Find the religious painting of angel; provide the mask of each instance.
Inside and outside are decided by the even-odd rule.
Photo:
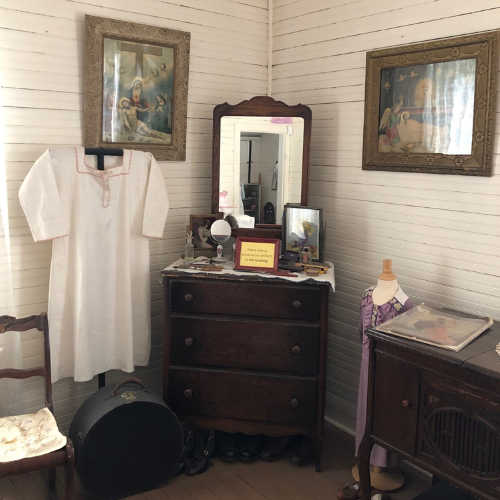
[[[394,151],[462,155],[471,154],[474,105],[476,59],[465,59],[433,64],[390,68],[382,70],[380,103],[379,144],[379,152],[390,152]]]
[[[104,87],[102,141],[107,142],[136,142],[170,144],[172,135],[172,111],[174,50],[170,48],[140,43],[125,42],[120,40],[104,38]]]
[[[367,68],[365,92],[365,117],[362,170],[382,170],[412,172],[487,176],[492,175],[494,151],[493,147],[496,106],[497,67],[500,32],[487,32],[476,34],[372,51],[367,53]]]
[[[186,150],[187,107],[190,33],[152,26],[86,15],[85,124],[85,146],[92,147],[126,148],[152,152],[157,160],[185,160]]]

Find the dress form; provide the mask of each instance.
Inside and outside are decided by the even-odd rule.
[[[399,285],[396,276],[392,272],[392,261],[387,259],[383,261],[383,272],[379,276],[377,285],[373,291],[372,298],[375,305],[382,305],[394,298],[399,288]]]
[[[396,277],[392,271],[392,261],[388,259],[383,261],[383,272],[379,275],[377,285],[372,292],[372,298],[374,306],[379,306],[387,303],[395,298],[399,290],[399,285]],[[373,488],[385,492],[391,492],[400,489],[404,484],[404,477],[400,470],[396,467],[383,467],[376,465],[370,465],[370,481]],[[356,464],[352,469],[352,474],[355,481],[359,481],[359,474],[358,467]]]

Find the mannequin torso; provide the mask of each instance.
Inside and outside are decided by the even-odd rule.
[[[394,298],[399,288],[399,285],[396,279],[389,281],[383,280],[379,278],[377,285],[373,290],[372,297],[373,303],[377,306],[384,304],[388,302]]]

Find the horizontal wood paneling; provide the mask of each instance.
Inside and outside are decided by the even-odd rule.
[[[157,273],[178,257],[185,244],[184,232],[191,213],[209,213],[211,202],[212,111],[215,105],[228,101],[234,104],[255,95],[265,95],[267,88],[268,15],[267,0],[144,0],[138,3],[131,0],[88,0],[77,2],[66,0],[25,0],[0,4],[0,81],[3,86],[7,191],[10,222],[14,296],[19,316],[38,313],[47,307],[51,242],[34,243],[18,200],[18,189],[34,162],[48,147],[70,147],[82,145],[84,53],[84,15],[89,14],[183,30],[191,32],[191,48],[188,117],[187,158],[185,162],[160,162],[168,189],[171,207],[163,238],[150,242],[152,299],[152,349],[149,367],[137,369],[137,375],[154,390],[161,391],[162,353],[162,295]],[[86,397],[96,390],[97,382],[77,383],[65,378],[54,385],[56,415],[63,429],[67,429],[74,413]],[[28,380],[22,386],[22,407],[27,412],[37,410],[43,402],[41,381]],[[41,363],[41,341],[34,331],[22,343],[25,366]],[[121,372],[108,373],[108,384],[112,385],[124,376]]]
[[[358,328],[360,298],[364,289],[376,282],[383,259],[390,258],[399,281],[414,303],[427,302],[455,307],[500,318],[500,172],[497,166],[494,177],[486,178],[361,171],[366,51],[405,44],[499,28],[500,3],[496,0],[479,0],[473,3],[450,0],[390,0],[383,2],[368,0],[274,0],[273,25],[273,97],[291,104],[301,103],[311,106],[313,114],[310,197],[310,205],[323,207],[327,226],[326,256],[335,263],[337,290],[332,296],[329,329],[327,399],[327,416],[354,430],[358,377],[361,351]],[[500,129],[495,139],[495,167],[500,163]]]

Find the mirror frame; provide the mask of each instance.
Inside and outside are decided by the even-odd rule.
[[[273,117],[301,117],[304,121],[303,153],[302,164],[301,205],[307,206],[308,201],[311,139],[312,117],[312,111],[308,106],[300,104],[291,106],[267,96],[257,96],[234,105],[224,103],[216,106],[213,111],[213,145],[212,168],[212,213],[219,213],[219,198],[220,144],[221,119],[226,116],[250,116]],[[270,225],[258,224],[256,228],[233,228],[232,237],[244,236],[248,237],[277,238],[281,239],[281,225]]]

